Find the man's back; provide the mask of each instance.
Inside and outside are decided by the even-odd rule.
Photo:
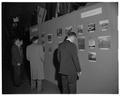
[[[77,50],[76,45],[67,40],[64,41],[64,42],[59,45],[58,52],[58,58],[60,62],[60,73],[62,74],[69,75],[73,75],[78,74],[76,73],[81,71],[78,58],[77,55]]]

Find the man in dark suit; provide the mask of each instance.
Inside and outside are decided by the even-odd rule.
[[[74,43],[76,39],[76,33],[74,32],[70,32],[68,35],[67,39],[60,44],[58,48],[58,59],[60,63],[60,67],[59,72],[61,74],[62,84],[62,89],[63,93],[70,93],[75,94],[76,92],[76,86],[77,76],[80,75],[81,71],[81,70],[78,58],[76,45]]]
[[[18,38],[15,38],[14,43],[11,50],[12,58],[12,62],[14,77],[14,82],[15,86],[19,86],[21,82],[21,80],[19,79],[21,79],[20,75],[21,76],[22,69],[21,69],[23,62],[23,51],[21,47],[23,43],[23,41]]]

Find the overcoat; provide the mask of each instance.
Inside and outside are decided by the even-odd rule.
[[[44,65],[43,64],[44,60],[44,56],[43,47],[40,45],[36,44],[32,44],[28,46],[27,49],[27,60],[30,61],[31,76],[31,79],[44,79]]]

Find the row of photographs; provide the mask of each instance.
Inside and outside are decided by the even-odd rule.
[[[98,39],[98,48],[102,50],[109,50],[111,47],[111,36],[100,36],[96,39]],[[77,40],[78,45],[78,49],[81,51],[84,51],[85,49],[85,36],[80,36]],[[88,45],[90,49],[94,49],[96,46],[96,41],[94,39],[90,39],[88,42]],[[52,36],[50,35],[48,35],[48,42],[51,42],[52,44]]]
[[[99,21],[99,25],[100,25],[101,32],[107,31],[109,27],[109,20],[108,19],[104,19],[106,20]],[[92,23],[88,24],[88,32],[90,33],[94,33],[96,29],[96,24],[95,23]],[[83,29],[83,25],[78,25],[77,30],[78,35],[83,35],[84,33]]]
[[[99,23],[101,26],[100,27],[102,28],[100,28],[102,32],[105,31],[107,31],[109,27],[108,28],[109,24],[109,20],[108,19],[104,19],[106,20],[99,21]],[[96,24],[95,23],[92,23],[88,24],[88,32],[90,33],[94,33],[96,29]],[[77,28],[77,34],[79,35],[83,35],[84,33],[83,29],[83,25],[78,25]],[[58,28],[56,34],[58,38],[61,38],[63,34],[63,29],[62,28]],[[65,34],[66,34],[72,30],[72,26],[68,26],[70,27],[66,27],[65,30]],[[52,34],[48,34],[48,42],[51,43],[52,39]]]
[[[111,36],[100,36],[96,39],[98,39],[98,48],[102,50],[109,50],[111,47]],[[85,36],[82,36],[78,38],[78,48],[80,51],[84,51],[85,49]],[[94,49],[96,47],[96,43],[94,39],[90,39],[88,42],[88,45],[90,49]]]
[[[100,25],[101,32],[107,31],[109,27],[109,21],[110,20],[107,19],[99,21],[99,25]],[[96,29],[96,24],[95,23],[92,23],[88,24],[88,32],[90,33],[94,33]],[[83,28],[84,30],[84,26],[82,25],[78,25],[77,28],[77,34],[79,35],[83,35],[84,33]],[[62,37],[62,28],[58,28],[57,31],[57,36],[58,38]],[[72,30],[72,26],[68,27],[66,27],[65,30],[65,32],[71,31]]]
[[[104,19],[106,20],[99,21],[99,23],[101,26],[100,27],[102,28],[100,28],[102,32],[105,31],[107,31],[109,27],[109,20],[108,19]],[[96,24],[95,23],[92,23],[88,24],[88,32],[90,33],[94,33],[96,29]],[[77,34],[79,35],[83,35],[84,33],[83,29],[83,25],[78,25],[77,28]],[[56,34],[58,38],[61,38],[63,34],[63,29],[62,28],[58,28]],[[68,26],[70,27],[66,27],[65,30],[65,34],[66,34],[72,30],[72,26]],[[48,42],[51,43],[52,41],[52,34],[48,34]],[[41,36],[42,38],[44,36],[44,32]]]

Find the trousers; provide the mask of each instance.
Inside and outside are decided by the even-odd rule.
[[[76,92],[76,86],[77,76],[75,75],[63,75],[62,73],[61,77],[62,83],[62,93],[65,94],[70,94],[68,93],[75,94]]]
[[[31,89],[35,89],[37,86],[37,91],[41,91],[42,89],[42,80],[37,80],[31,79]]]
[[[14,73],[14,84],[17,86],[19,86],[21,82],[21,66],[15,66],[13,67]]]

